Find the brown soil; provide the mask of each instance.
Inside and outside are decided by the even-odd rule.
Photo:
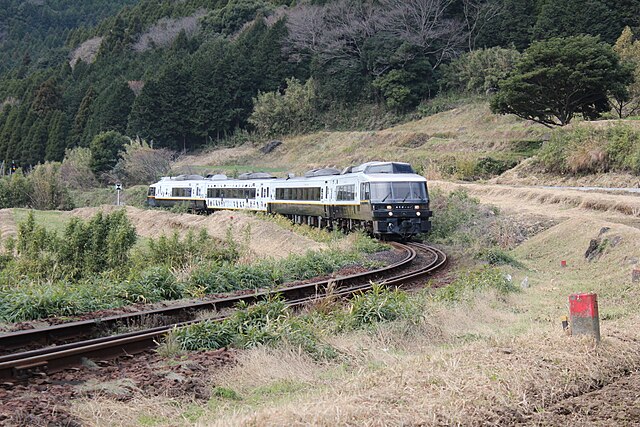
[[[128,401],[138,396],[152,396],[181,397],[205,403],[209,399],[212,385],[207,379],[211,377],[212,372],[222,366],[234,362],[234,352],[225,349],[213,351],[193,352],[168,358],[150,352],[133,357],[98,363],[89,362],[77,371],[67,371],[51,375],[47,378],[33,379],[25,384],[9,388],[0,388],[0,426],[79,426],[85,423],[70,415],[64,409],[72,398],[105,396],[120,401]]]
[[[640,372],[635,372],[597,390],[578,396],[567,399],[547,408],[541,413],[533,415],[521,425],[539,425],[558,426],[562,425],[587,426],[640,426]]]

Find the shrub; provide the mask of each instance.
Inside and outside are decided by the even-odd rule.
[[[519,290],[499,269],[492,267],[486,267],[479,270],[473,271],[459,277],[452,283],[442,288],[438,289],[434,295],[434,300],[452,303],[467,301],[471,300],[476,293],[487,290],[495,290],[500,294],[504,295],[508,293],[515,292]]]
[[[66,186],[62,177],[60,163],[55,163],[47,162],[47,163],[36,166],[28,177],[31,183],[31,207],[35,209],[48,210],[70,210],[74,208],[74,203]]]
[[[294,78],[287,79],[287,88],[284,94],[277,92],[259,93],[254,100],[254,108],[248,122],[256,127],[257,131],[264,135],[280,135],[308,131],[315,126],[314,114],[315,110],[315,91],[313,79],[309,79],[304,85]]]
[[[77,147],[71,150],[67,149],[60,169],[61,178],[67,188],[74,189],[87,189],[97,186],[97,181],[90,166],[91,162],[91,149],[83,147]]]
[[[153,149],[145,140],[138,139],[131,140],[125,145],[120,159],[111,174],[118,180],[127,185],[142,184],[148,184],[156,181],[161,177],[169,173],[173,156],[172,152],[164,148],[158,149]]]
[[[431,209],[437,213],[432,219],[432,229],[430,234],[430,238],[435,241],[446,243],[466,243],[477,240],[476,237],[479,233],[486,233],[486,228],[487,222],[495,217],[496,211],[490,207],[481,206],[478,199],[470,197],[465,190],[461,189],[449,193],[445,195],[437,191],[431,191]],[[479,228],[474,226],[479,224]]]
[[[551,139],[542,148],[539,153],[538,161],[547,171],[559,173],[581,174],[614,171],[624,171],[640,175],[640,132],[624,124],[618,124],[602,128],[580,127],[553,132]]]
[[[395,289],[389,289],[378,284],[374,284],[371,291],[359,294],[354,297],[350,305],[348,321],[352,327],[360,328],[364,326],[380,322],[396,320],[402,318],[406,318],[416,314],[415,307],[405,292]]]
[[[22,207],[26,207],[30,206],[32,200],[31,196],[32,192],[32,184],[30,180],[26,178],[19,168],[18,171],[14,173],[9,177],[0,177],[0,208]]]
[[[217,262],[236,261],[239,256],[238,248],[231,238],[224,241],[213,238],[203,229],[197,235],[190,229],[182,239],[176,230],[171,237],[162,236],[157,239],[149,239],[146,251],[139,255],[140,259],[136,262],[140,265],[161,265],[173,268],[182,268],[188,265],[196,265],[200,263],[213,261]]]
[[[490,90],[497,90],[499,81],[505,79],[514,68],[516,63],[520,57],[518,50],[498,47],[485,49],[480,49],[465,53],[450,63],[442,66],[441,86],[447,90],[475,93],[484,93]]]
[[[78,279],[104,273],[121,275],[127,272],[129,267],[129,251],[135,243],[137,237],[134,229],[123,210],[106,215],[99,213],[86,222],[73,217],[66,227],[62,237],[36,224],[32,212],[28,215],[27,220],[19,224],[16,244],[17,256],[10,267],[17,276],[35,279]]]

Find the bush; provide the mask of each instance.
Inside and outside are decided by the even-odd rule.
[[[237,260],[239,256],[238,248],[234,241],[230,238],[224,241],[213,238],[203,228],[196,237],[194,231],[190,229],[182,239],[176,230],[171,237],[162,236],[157,239],[149,239],[146,251],[139,255],[138,265],[162,265],[171,268],[183,268],[189,265],[195,265],[205,262],[232,262]]]
[[[14,173],[9,177],[0,177],[0,208],[23,207],[28,207],[31,202],[32,184],[24,175],[20,168],[18,171]]]
[[[520,289],[510,281],[505,276],[499,269],[491,267],[486,267],[479,270],[470,272],[458,278],[450,284],[437,290],[434,296],[434,300],[452,303],[467,301],[471,300],[478,292],[489,290],[494,290],[503,295],[517,291]]]
[[[169,173],[173,156],[172,152],[166,149],[153,149],[146,141],[139,139],[131,140],[125,145],[120,159],[111,173],[115,179],[127,185],[142,184],[147,184],[155,182],[161,177],[165,176]]]
[[[71,219],[61,237],[36,224],[31,211],[27,220],[19,224],[16,244],[17,256],[7,267],[15,275],[22,278],[41,279],[79,279],[100,274],[109,274],[122,275],[129,270],[129,251],[135,243],[137,236],[124,211],[118,211],[104,216],[101,212],[86,222],[76,218]]]
[[[498,47],[480,49],[465,53],[450,63],[442,66],[442,77],[440,81],[443,89],[480,94],[489,91],[496,91],[499,87],[498,82],[506,78],[513,69],[521,54],[517,50]]]
[[[353,299],[349,311],[349,322],[352,327],[359,328],[376,323],[386,321],[393,321],[402,318],[407,318],[417,314],[414,305],[406,293],[397,289],[389,289],[378,284],[374,284],[371,291],[357,295]]]
[[[437,191],[431,191],[431,209],[437,213],[432,219],[432,229],[429,236],[432,240],[444,243],[468,243],[472,241],[476,241],[478,233],[486,233],[486,228],[487,222],[492,220],[495,216],[496,210],[481,206],[478,199],[470,197],[465,190],[461,189],[449,193],[445,195]],[[474,225],[480,225],[475,228]]]
[[[82,147],[77,147],[71,150],[67,149],[60,169],[61,178],[67,188],[74,189],[86,189],[96,187],[97,181],[91,169],[91,149]]]
[[[626,125],[619,124],[603,128],[583,127],[567,130],[561,130],[554,132],[551,138],[541,149],[538,158],[539,163],[547,170],[551,172],[577,174],[609,172],[607,171],[629,172],[637,175],[640,174],[640,132]]]
[[[313,79],[309,79],[303,86],[296,78],[287,79],[287,88],[284,94],[277,92],[259,93],[254,100],[254,109],[248,121],[262,134],[272,136],[303,132],[310,130],[316,125],[314,117],[316,96]]]
[[[49,162],[36,166],[28,177],[31,184],[31,207],[35,209],[48,210],[70,210],[74,208],[74,204],[70,194],[62,177],[60,163],[54,163]]]

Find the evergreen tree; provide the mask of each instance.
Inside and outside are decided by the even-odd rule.
[[[71,146],[85,146],[89,144],[83,136],[85,135],[85,128],[93,111],[93,105],[96,95],[93,86],[90,86],[82,100],[74,119],[73,127],[71,133]]]
[[[93,172],[98,176],[102,173],[110,170],[115,166],[119,159],[119,154],[128,142],[128,138],[115,131],[109,131],[98,134],[91,142],[90,146],[92,157],[90,166]]]
[[[48,139],[46,143],[45,156],[45,161],[62,161],[67,145],[67,140],[69,129],[68,120],[66,114],[60,111],[52,112],[49,128]]]
[[[500,90],[491,103],[492,111],[503,114],[512,114],[550,126],[555,125],[562,126],[568,124],[576,114],[581,114],[586,119],[595,119],[602,113],[609,110],[608,97],[622,85],[627,85],[632,79],[631,70],[621,64],[618,56],[609,45],[592,36],[576,36],[567,38],[554,38],[541,42],[535,42],[527,49],[517,63],[516,68],[508,78],[499,82]]]
[[[583,34],[599,35],[604,40],[610,43],[614,43],[622,29],[622,23],[617,21],[614,11],[609,7],[608,2],[600,0],[547,0],[543,4],[537,17],[537,21],[533,30],[533,37],[537,40],[542,40],[554,37],[565,37]]]

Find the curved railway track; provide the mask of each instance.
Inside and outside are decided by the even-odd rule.
[[[85,359],[102,360],[138,353],[155,347],[160,339],[171,329],[201,321],[195,319],[198,312],[213,310],[221,314],[213,320],[221,320],[227,317],[222,312],[232,308],[241,302],[254,303],[276,294],[281,295],[289,306],[301,306],[328,295],[346,298],[368,289],[374,281],[387,286],[399,287],[418,280],[440,268],[448,261],[446,255],[436,248],[421,243],[393,244],[395,248],[404,252],[402,259],[383,268],[353,275],[245,295],[222,298],[210,301],[70,323],[38,329],[21,331],[0,335],[0,349],[18,349],[39,344],[40,348],[0,356],[0,382],[10,384],[37,375],[43,375],[81,364]],[[150,319],[174,319],[165,325],[118,335],[76,341],[72,341],[122,326],[143,324]]]

